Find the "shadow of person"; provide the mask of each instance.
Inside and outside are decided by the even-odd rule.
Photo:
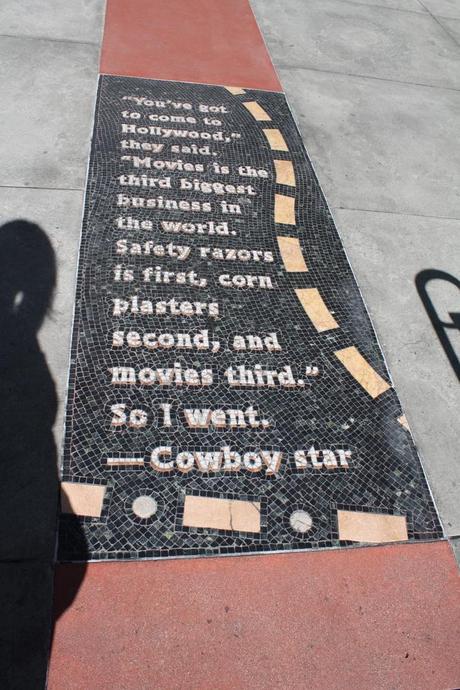
[[[40,688],[45,686],[47,658],[50,639],[58,499],[58,477],[56,448],[52,430],[56,415],[57,401],[55,386],[36,336],[50,308],[56,280],[56,260],[50,240],[39,226],[23,220],[17,220],[0,226],[0,512],[0,688]],[[67,606],[76,594],[75,582],[73,596],[67,595]]]

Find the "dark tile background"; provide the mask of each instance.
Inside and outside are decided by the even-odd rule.
[[[79,269],[63,468],[63,480],[109,485],[101,519],[61,516],[60,559],[81,560],[88,549],[90,559],[116,559],[229,553],[337,546],[336,506],[407,515],[410,539],[430,539],[443,536],[411,437],[396,421],[402,410],[392,388],[374,401],[352,378],[332,353],[354,344],[374,368],[388,381],[388,374],[369,319],[324,198],[283,94],[250,90],[243,96],[233,96],[222,87],[104,76],[100,82],[88,180]],[[144,153],[160,160],[175,158],[168,153],[169,144],[190,143],[188,139],[162,139],[146,136],[121,134],[121,121],[143,125],[147,120],[121,120],[121,110],[128,109],[145,114],[162,111],[122,101],[123,94],[210,104],[225,104],[229,111],[220,127],[176,125],[182,129],[239,131],[243,137],[228,144],[210,144],[217,157],[174,155],[184,161],[252,166],[272,171],[270,181],[202,173],[159,173],[132,169],[120,156],[142,153],[120,149],[121,138],[167,143],[162,154]],[[237,199],[245,213],[240,216],[116,208],[116,194],[211,201],[221,198],[207,194],[119,186],[117,179],[121,173],[166,175],[255,185],[259,195]],[[168,430],[154,426],[141,430],[110,430],[110,406],[117,401],[156,411],[160,402],[170,402],[176,412],[184,407],[257,408],[274,423],[269,430],[193,431],[179,424]],[[239,451],[261,448],[285,451],[281,469],[276,478],[245,471],[232,475],[204,475],[198,472],[157,474],[147,464],[151,449],[170,444],[177,450],[218,449],[226,444]],[[261,535],[181,529],[180,510],[186,493],[263,500]],[[208,245],[272,250],[275,263],[206,261],[193,254],[185,262],[151,257],[120,257],[114,254],[114,241],[123,237],[142,242],[150,239],[195,247]],[[176,362],[199,369],[213,367],[215,384],[208,388],[111,387],[109,369],[113,365],[167,367]],[[150,352],[143,348],[111,350],[111,333],[116,330],[147,332],[208,331],[221,342],[221,352]],[[112,298],[137,294],[141,298],[220,302],[220,319],[143,316],[112,317]],[[275,369],[291,364],[297,379],[303,377],[305,366],[317,365],[321,373],[304,390],[229,388],[222,374],[228,366],[259,364]],[[227,220],[237,236],[215,237],[166,233],[161,230],[128,232],[116,229],[114,221],[119,214],[140,219],[190,221]],[[160,266],[172,270],[194,270],[209,281],[206,289],[113,282],[112,268],[117,262],[130,267]],[[297,226],[274,225],[274,193],[294,194],[292,188],[275,185],[273,158],[293,160],[296,176]],[[314,445],[318,448],[349,448],[353,454],[350,470],[296,471],[292,452]],[[304,312],[293,290],[302,287],[317,287],[341,328],[318,334]],[[275,353],[236,353],[227,346],[234,334],[264,334],[276,331],[284,351]],[[275,235],[299,236],[309,273],[287,274],[282,265]],[[220,273],[271,275],[275,290],[231,290],[220,287],[216,280]],[[114,470],[103,467],[106,456],[116,454],[143,453],[146,468]],[[154,496],[160,509],[147,523],[140,522],[129,509],[133,499],[142,494]],[[291,531],[288,516],[300,507],[312,515],[313,529],[302,535]],[[271,151],[261,129],[278,126],[289,145],[289,153]],[[272,123],[256,122],[241,102],[254,99],[271,115]]]

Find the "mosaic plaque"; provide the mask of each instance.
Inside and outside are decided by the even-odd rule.
[[[245,89],[120,77],[102,76],[99,84],[80,253],[62,476],[60,560],[126,559],[250,553],[439,538],[443,536],[418,457],[364,305],[326,203],[283,94]]]

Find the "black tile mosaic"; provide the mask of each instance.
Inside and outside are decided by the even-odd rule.
[[[340,538],[337,510],[402,517],[410,540],[442,538],[442,531],[408,430],[398,420],[402,414],[366,311],[326,203],[283,94],[257,91],[234,94],[224,87],[102,76],[100,81],[88,178],[79,266],[62,478],[74,512],[61,515],[59,547],[60,560],[175,557],[330,547],[354,542]]]

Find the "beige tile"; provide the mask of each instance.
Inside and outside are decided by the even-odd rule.
[[[390,386],[371,366],[359,352],[356,347],[352,346],[335,352],[336,356],[355,379],[374,399],[390,388]]]
[[[289,150],[286,142],[284,138],[279,129],[262,129],[268,141],[269,145],[272,150],[283,151],[287,151]]]
[[[185,496],[183,525],[187,527],[208,528],[236,531],[257,533],[261,532],[260,517],[260,503],[256,502],[196,496]]]
[[[371,543],[382,543],[408,540],[407,523],[406,518],[402,516],[398,516],[357,511],[337,510],[338,522],[339,539],[349,541]]]
[[[251,102],[244,102],[243,104],[246,108],[257,121],[271,121],[271,117],[269,115],[255,100]]]
[[[81,516],[100,517],[102,510],[102,506],[106,490],[106,486],[100,485],[84,484],[78,483],[62,482],[61,487],[61,509],[63,513],[71,513]]]
[[[291,225],[295,225],[295,198],[288,196],[279,194],[275,194],[275,223],[278,223]]]
[[[410,431],[410,428],[405,415],[401,415],[398,419],[397,421],[401,424],[400,425],[408,431]]]
[[[299,239],[295,237],[282,236],[278,236],[277,240],[284,266],[288,272],[307,272],[308,268],[302,253]]]
[[[295,292],[307,315],[312,322],[318,332],[334,329],[340,327],[328,309],[317,288],[308,288],[306,289],[296,289]]]
[[[295,175],[293,165],[290,160],[274,160],[276,175],[276,183],[285,185],[290,186],[295,186]]]
[[[226,86],[225,88],[233,95],[241,95],[246,93],[246,92],[243,88],[234,86]]]

